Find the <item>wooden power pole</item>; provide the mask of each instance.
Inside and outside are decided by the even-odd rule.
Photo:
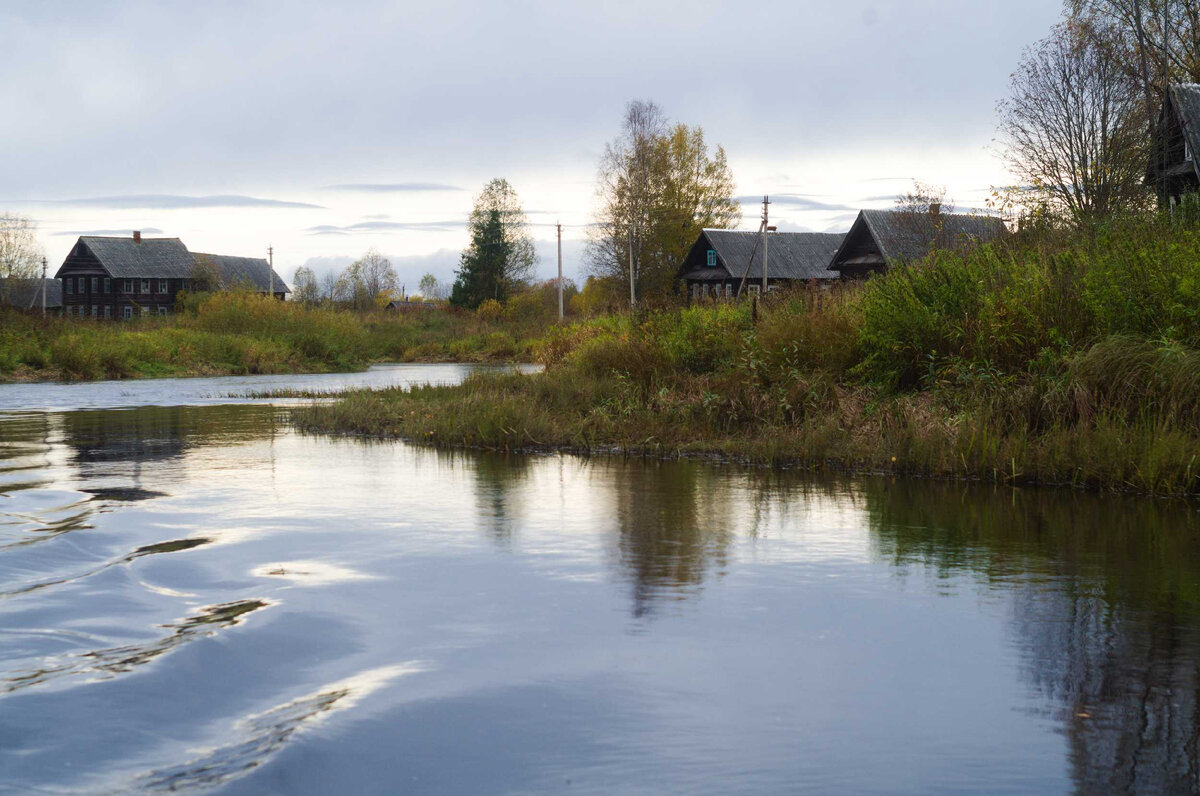
[[[563,278],[562,241],[562,227],[561,223],[556,223],[557,237],[557,249],[558,271],[557,288],[558,310],[558,319],[560,323],[564,320]]]
[[[763,252],[762,271],[762,284],[761,291],[764,298],[768,291],[768,251],[769,229],[769,197],[765,195],[763,200],[762,241]]]
[[[635,274],[633,252],[633,231],[631,225],[628,231],[628,253],[630,300],[631,310],[636,309]]]
[[[269,297],[273,299],[274,297],[274,286],[273,279],[274,275],[273,268],[273,245],[268,245],[269,281],[269,286],[270,288]]]

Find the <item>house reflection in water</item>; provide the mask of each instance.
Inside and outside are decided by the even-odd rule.
[[[191,449],[211,445],[222,445],[268,438],[276,431],[278,411],[272,406],[246,404],[202,407],[171,407],[149,406],[126,410],[77,411],[62,415],[63,440],[71,450],[71,459],[84,479],[130,480],[133,484],[99,488],[93,491],[111,499],[135,500],[157,494],[152,492],[141,493],[142,479],[146,468],[158,463],[180,458]]]

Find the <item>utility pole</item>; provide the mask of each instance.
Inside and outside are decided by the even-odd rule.
[[[557,239],[557,249],[558,271],[557,289],[558,307],[558,319],[560,323],[564,320],[563,281],[562,239],[562,224],[556,221]]]
[[[769,197],[764,195],[763,203],[762,238],[763,253],[762,272],[762,286],[761,291],[764,298],[768,291],[768,256],[769,224]]]
[[[273,246],[269,244],[268,248],[269,278],[269,284],[270,288],[269,297],[273,299],[274,297],[274,286],[273,279],[274,275],[273,268]]]
[[[636,309],[635,278],[635,269],[633,255],[633,231],[631,225],[628,231],[628,246],[630,298],[631,310]]]
[[[47,259],[44,255],[41,260],[42,268],[42,278],[40,286],[42,310],[43,318],[46,314],[47,297],[46,299],[47,270],[48,266]]]

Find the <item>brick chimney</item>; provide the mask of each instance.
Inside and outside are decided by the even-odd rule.
[[[141,230],[134,230],[132,233],[133,240],[136,244],[141,242]]]
[[[940,216],[941,208],[941,202],[932,202],[929,206],[929,215],[935,218]]]

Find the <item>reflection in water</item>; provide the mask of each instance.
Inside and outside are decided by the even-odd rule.
[[[727,550],[732,537],[731,507],[733,503],[732,486],[724,473],[709,466],[687,462],[669,463],[650,462],[642,466],[621,465],[613,468],[613,488],[619,536],[619,556],[632,584],[633,616],[641,617],[651,613],[657,600],[683,598],[698,591],[710,569],[720,570],[727,563]]]
[[[121,470],[113,464],[127,462],[136,466],[126,472],[137,476],[141,465],[181,457],[191,447],[225,445],[269,437],[276,430],[279,411],[270,405],[231,405],[209,407],[168,407],[150,406],[118,411],[110,410],[77,411],[62,415],[64,439],[74,451],[73,459],[83,476],[97,475],[110,476]]]
[[[400,676],[421,671],[423,667],[418,663],[378,668],[323,687],[317,692],[294,700],[239,722],[231,734],[238,740],[183,764],[150,772],[135,779],[132,790],[144,792],[173,792],[203,787],[213,787],[229,783],[263,763],[289,741],[295,733],[323,718],[332,711],[351,707],[362,699]]]
[[[55,577],[19,586],[0,592],[0,598],[6,598],[38,591],[49,587],[62,585],[94,576],[111,568],[131,562],[143,556],[189,550],[213,542],[210,538],[199,537],[179,540],[174,540],[142,546],[128,554],[81,571],[68,574],[61,574]]]
[[[221,629],[238,624],[251,612],[267,607],[269,603],[264,600],[242,600],[236,602],[205,607],[197,614],[166,626],[172,633],[150,642],[95,650],[69,656],[66,661],[46,664],[36,670],[28,671],[19,670],[3,679],[4,691],[11,692],[30,687],[58,681],[71,676],[110,677],[129,672],[173,650],[190,641],[212,635]]]
[[[838,482],[690,462],[446,452],[291,435],[268,405],[27,414],[0,419],[0,593],[0,769],[22,769],[14,787],[58,787],[62,759],[123,791],[262,786],[261,773],[300,783],[309,750],[327,765],[377,765],[383,782],[405,741],[449,767],[502,733],[511,752],[462,769],[463,790],[487,790],[492,770],[520,761],[538,772],[510,771],[514,791],[546,790],[582,772],[583,790],[673,790],[672,783],[711,781],[711,789],[869,791],[912,780],[945,790],[1028,785],[1027,779],[990,780],[1043,754],[1042,777],[1070,774],[1080,791],[1200,792],[1200,516],[1190,507],[1110,497],[875,480]],[[307,736],[303,730],[368,695],[373,719],[354,729],[340,719]],[[546,692],[564,693],[586,721],[546,714]],[[387,665],[411,657],[437,662],[403,688],[384,687],[415,667]],[[967,712],[995,690],[1008,695],[973,727]],[[897,751],[896,734],[921,719],[924,731]],[[938,644],[962,637],[953,669]],[[134,749],[124,740],[130,730],[161,741]],[[965,625],[991,630],[966,639]]]
[[[1012,624],[1031,685],[1056,705],[1054,713],[1069,740],[1074,780],[1083,792],[1200,793],[1200,547],[1196,543],[1200,520],[1192,507],[1151,501],[1043,491],[1006,492],[942,485],[887,484],[867,488],[870,519],[880,554],[897,565],[919,562],[945,575],[955,572],[971,573],[1012,594]]]
[[[529,457],[514,454],[482,453],[475,455],[461,455],[456,452],[439,452],[442,461],[471,468],[477,508],[489,536],[499,549],[505,550],[510,548],[515,524],[520,522],[521,506],[512,504],[517,500],[516,489],[528,476],[530,461]]]

